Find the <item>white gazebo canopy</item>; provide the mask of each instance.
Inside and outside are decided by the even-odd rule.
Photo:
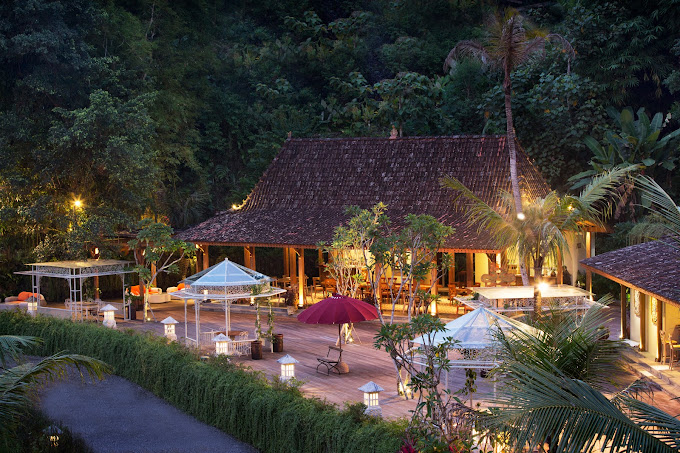
[[[178,291],[172,292],[171,295],[185,300],[185,332],[188,332],[186,328],[187,322],[187,300],[195,300],[196,345],[199,346],[200,340],[200,304],[211,300],[223,301],[225,312],[225,325],[227,335],[230,330],[230,305],[232,300],[239,299],[249,299],[269,297],[285,292],[285,290],[271,286],[272,279],[265,275],[225,259],[225,260],[183,280],[185,287]]]
[[[432,337],[431,344],[427,337],[423,336],[413,339],[414,343],[425,345],[437,345],[443,343],[447,337],[451,337],[458,342],[454,345],[454,349],[477,349],[492,348],[496,346],[495,332],[499,329],[505,333],[511,333],[515,329],[535,336],[540,331],[528,325],[495,312],[485,307],[480,307],[446,324],[444,331],[438,332]]]
[[[461,298],[455,299],[474,309],[483,306],[498,312],[525,312],[533,310],[537,288],[530,286],[501,286],[499,287],[486,287],[474,288],[475,292],[479,294],[479,300],[472,300]],[[592,293],[580,288],[569,285],[547,285],[540,288],[540,292],[544,311],[553,307],[563,310],[586,310],[594,304],[592,300]]]
[[[69,286],[69,298],[74,305],[80,305],[82,313],[83,297],[82,285],[85,278],[96,277],[108,275],[119,275],[122,283],[123,306],[125,306],[124,281],[124,275],[134,271],[129,267],[130,261],[106,259],[88,259],[86,260],[74,260],[47,262],[32,263],[26,264],[32,268],[28,271],[24,271],[14,272],[17,274],[31,276],[32,282],[32,292],[40,294],[40,279],[43,277],[53,277],[67,279]],[[129,319],[125,313],[124,312],[125,319]]]

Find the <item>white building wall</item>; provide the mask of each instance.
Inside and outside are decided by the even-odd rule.
[[[489,259],[485,253],[474,253],[474,281],[481,284],[481,276],[489,272]]]
[[[630,332],[630,339],[637,342],[641,342],[640,333],[640,319],[639,314],[636,314],[636,309],[635,304],[637,290],[631,289],[630,318],[630,324],[629,328]]]

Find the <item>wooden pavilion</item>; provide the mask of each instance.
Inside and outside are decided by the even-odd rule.
[[[661,361],[669,350],[661,332],[680,342],[680,250],[660,240],[631,246],[598,255],[581,261],[582,267],[620,284],[621,316],[621,327],[622,337],[638,342],[640,350],[649,352]]]
[[[304,249],[316,249],[319,242],[330,242],[335,228],[346,220],[345,207],[351,205],[368,208],[379,202],[387,203],[387,214],[395,223],[408,214],[428,214],[455,228],[455,234],[448,239],[442,252],[466,253],[465,284],[472,287],[482,274],[489,272],[489,263],[497,261],[502,250],[498,250],[488,233],[468,227],[464,220],[464,205],[454,205],[451,190],[440,186],[442,176],[451,175],[459,179],[476,194],[492,206],[497,205],[499,190],[511,191],[508,151],[505,135],[494,136],[411,137],[394,138],[288,138],[260,180],[243,203],[179,233],[177,237],[197,244],[202,252],[199,266],[207,269],[209,262],[209,246],[214,245],[243,246],[245,266],[255,269],[255,247],[278,247],[284,249],[284,273],[294,281],[299,281],[304,271]],[[523,194],[531,198],[545,196],[550,189],[539,171],[518,144],[518,168]],[[304,284],[300,284],[299,297],[302,306]]]

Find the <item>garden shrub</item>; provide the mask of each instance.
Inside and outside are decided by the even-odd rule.
[[[176,343],[168,344],[164,338],[129,330],[121,331],[106,329],[94,324],[79,323],[40,316],[34,318],[16,311],[0,313],[0,333],[37,336],[43,341],[30,353],[38,355],[47,355],[64,350],[97,358],[112,366],[114,373],[145,388],[187,413],[265,452],[396,452],[400,447],[405,425],[370,417],[360,420],[349,411],[341,411],[335,406],[319,400],[304,398],[296,388],[286,389],[279,385],[272,387],[262,373],[245,370],[225,363],[222,358],[202,363],[196,354]]]

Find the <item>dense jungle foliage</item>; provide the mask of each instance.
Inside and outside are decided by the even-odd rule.
[[[564,191],[571,187],[568,177],[591,168],[593,152],[584,140],[589,136],[606,146],[607,131],[620,132],[620,121],[606,112],[643,108],[650,117],[660,111],[665,121],[660,136],[678,128],[680,115],[680,4],[679,0],[614,1],[332,0],[6,0],[0,4],[0,259],[0,295],[14,289],[9,271],[31,259],[82,256],[96,239],[128,228],[143,215],[166,219],[177,229],[190,225],[245,198],[287,136],[387,136],[393,124],[402,135],[505,134],[502,74],[471,60],[444,72],[443,62],[450,49],[461,39],[483,39],[485,20],[496,8],[515,7],[537,26],[566,37],[577,53],[570,63],[559,47],[547,47],[547,57],[521,66],[513,73],[513,110],[518,139],[554,188]],[[676,142],[671,142],[654,173],[671,193],[677,195]],[[85,208],[77,209],[72,200],[82,197]]]

